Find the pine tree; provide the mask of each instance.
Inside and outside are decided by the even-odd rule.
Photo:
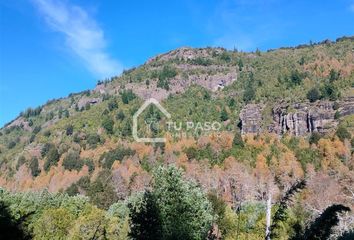
[[[130,228],[131,230],[129,234],[130,238],[136,240],[151,240],[162,239],[162,224],[159,210],[156,198],[151,192],[147,191],[143,195],[143,199],[136,204],[130,203],[127,205],[130,210]]]

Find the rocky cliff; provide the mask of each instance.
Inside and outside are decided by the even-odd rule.
[[[264,127],[264,112],[263,114],[264,105],[260,104],[247,104],[242,110],[240,114],[240,120],[241,132],[242,134],[253,133],[258,133],[266,131],[275,133],[279,135],[287,133],[297,136],[301,136],[313,132],[325,133],[333,129],[338,125],[339,119],[341,117],[354,114],[354,96],[338,102],[328,101],[318,101],[314,103],[305,102],[293,104],[283,103],[278,103],[272,110],[272,122]]]

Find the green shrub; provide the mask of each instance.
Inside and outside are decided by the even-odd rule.
[[[233,146],[235,146],[244,147],[244,143],[241,135],[237,130],[235,133],[235,135],[233,139]]]
[[[73,125],[72,126],[71,124],[67,126],[66,129],[66,134],[67,136],[71,136],[73,133],[74,128]]]
[[[127,104],[131,101],[136,98],[136,96],[132,91],[131,89],[127,90],[123,90],[121,93],[122,102],[125,104]]]
[[[30,161],[29,167],[32,175],[33,177],[37,177],[40,174],[41,170],[39,168],[38,158],[36,157],[32,157],[32,159]]]
[[[337,129],[336,134],[341,141],[344,141],[346,139],[351,139],[351,135],[348,131],[344,126],[341,126]]]
[[[329,81],[332,82],[333,82],[339,79],[340,75],[340,72],[338,72],[334,69],[331,69],[330,73],[329,74]]]
[[[75,170],[80,171],[82,168],[84,164],[84,162],[81,158],[80,160],[80,156],[79,152],[75,151],[69,151],[63,160],[62,167],[63,165],[64,169],[71,171],[71,170]]]
[[[7,146],[9,150],[10,149],[11,149],[15,147],[16,146],[16,142],[14,141],[10,141]]]
[[[242,60],[243,59],[239,58],[237,64],[240,72],[241,71],[242,71],[244,65]]]
[[[298,71],[299,70],[295,70],[291,72],[290,77],[291,84],[297,86],[295,85],[299,85],[303,82],[302,81],[305,77],[306,76]]]
[[[189,60],[187,61],[190,63],[194,65],[208,66],[213,64],[211,60],[212,59],[207,58],[197,57],[197,58]]]
[[[40,132],[41,131],[41,127],[39,126],[35,126],[32,131],[33,134],[36,134]]]
[[[310,137],[309,139],[309,143],[312,144],[317,144],[319,140],[320,140],[322,136],[321,134],[317,132],[313,132]]]
[[[65,118],[68,118],[70,115],[69,111],[68,111],[66,108],[63,112]]]
[[[169,90],[169,81],[165,79],[161,80],[163,79],[159,79],[157,82],[157,87],[167,90]]]
[[[340,106],[338,102],[334,102],[333,105],[333,110],[338,110]]]
[[[23,156],[20,156],[17,161],[16,168],[17,171],[20,167],[21,166],[24,164],[25,164],[26,160],[27,159]]]
[[[101,155],[100,160],[100,162],[104,168],[109,169],[111,168],[114,162],[114,161],[119,160],[117,161],[122,161],[125,156],[130,156],[136,153],[135,152],[129,148],[119,147],[115,149],[105,153]]]
[[[109,111],[113,111],[113,110],[118,108],[118,104],[116,100],[114,99],[112,99],[112,100],[108,102],[108,107]]]
[[[306,170],[308,162],[309,163],[310,163],[314,166],[316,170],[320,169],[321,165],[321,155],[318,149],[306,148],[302,149],[296,150],[295,155],[298,160],[298,161],[300,161],[303,170]]]
[[[89,159],[84,159],[83,162],[84,160],[84,166],[85,164],[88,168],[90,174],[91,173],[95,170],[95,166],[93,160]]]
[[[102,139],[101,139],[100,135],[99,135],[96,133],[92,133],[87,135],[87,143],[88,143],[90,148],[96,148],[98,143],[99,144],[102,143]]]
[[[94,181],[90,183],[89,187],[87,189],[87,194],[89,197],[91,202],[96,205],[100,208],[104,209],[108,209],[112,204],[118,201],[117,193],[115,191],[111,183],[112,181],[112,177],[110,171],[104,169]],[[82,186],[82,183],[80,183],[80,186]]]
[[[162,70],[162,71],[159,72],[158,76],[157,87],[162,88],[168,90],[169,90],[169,80],[173,78],[177,75],[177,73],[176,69],[172,67],[167,65],[167,66],[165,65]]]
[[[220,56],[220,60],[225,61],[223,62],[229,63],[231,61],[231,57],[229,53],[226,51],[224,51]]]
[[[65,192],[70,196],[75,196],[79,194],[80,193],[78,187],[76,183],[71,184],[68,188],[67,188]]]
[[[186,155],[189,161],[190,160],[197,159],[198,153],[197,149],[193,147],[189,147],[185,149],[184,152]]]
[[[106,131],[108,134],[113,134],[114,121],[111,118],[107,117],[105,118],[104,119],[102,123],[102,126]]]
[[[75,133],[73,136],[73,142],[78,143],[82,142],[81,141],[81,139],[78,133]]]
[[[307,99],[311,102],[314,102],[320,99],[320,93],[318,89],[316,88],[312,88],[312,89],[308,91],[307,95]]]
[[[99,135],[95,133],[91,134],[90,133],[87,137],[87,143],[91,146],[89,147],[94,148],[98,145],[97,144],[101,143],[101,139]]]
[[[29,139],[29,143],[32,143],[35,139],[35,135],[33,134],[32,134]]]
[[[56,147],[51,143],[45,143],[41,149],[41,156],[44,157],[47,155],[50,149]]]
[[[301,65],[301,66],[305,64],[305,60],[304,56],[302,56],[299,61],[299,65]]]
[[[30,108],[29,108],[24,112],[20,114],[20,115],[26,118],[37,116],[41,113],[42,109],[42,107],[38,107],[34,109]]]
[[[177,75],[177,71],[176,68],[166,65],[165,65],[162,70],[159,74],[158,78],[160,79],[158,80],[168,80],[176,76]]]
[[[336,111],[334,116],[334,120],[335,118],[336,120],[340,118],[340,116],[341,116],[339,111]]]
[[[116,116],[116,120],[122,121],[123,119],[124,121],[125,116],[123,111],[120,110],[117,114]]]
[[[121,135],[124,137],[127,137],[132,135],[131,123],[130,122],[126,120],[125,122],[124,120],[123,126],[121,131]]]
[[[60,156],[56,147],[51,147],[46,156],[47,159],[46,160],[44,164],[44,169],[45,171],[49,171],[50,167],[56,165],[58,165],[57,164],[59,160]]]
[[[225,108],[223,108],[220,114],[220,120],[223,121],[227,121],[229,118],[229,116]]]
[[[333,101],[337,100],[339,96],[339,92],[337,88],[332,84],[325,84],[321,89],[321,93],[322,97],[330,100]]]
[[[232,98],[228,100],[228,105],[231,109],[232,108],[236,106],[236,100],[233,98]]]
[[[255,99],[256,91],[253,85],[254,79],[253,74],[250,74],[249,77],[249,81],[248,81],[246,86],[244,90],[243,97],[243,101],[246,103],[248,103]]]

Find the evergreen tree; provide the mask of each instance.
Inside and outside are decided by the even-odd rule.
[[[9,207],[4,201],[0,200],[0,239],[8,240],[28,240],[32,238],[27,234],[26,233],[23,228],[23,224],[28,217],[33,214],[32,212],[21,217],[22,218],[16,219],[11,213]]]
[[[40,174],[41,170],[39,168],[38,158],[36,157],[32,157],[32,159],[31,159],[29,167],[31,171],[31,173],[33,177],[37,177]]]
[[[244,147],[244,143],[241,135],[237,130],[235,133],[235,135],[233,139],[233,146],[235,146]]]
[[[242,71],[244,64],[243,66],[243,62],[241,58],[239,58],[238,63],[239,72],[240,71]]]
[[[223,108],[220,114],[220,119],[221,121],[225,121],[229,119],[228,113],[227,112],[225,108]]]
[[[72,126],[71,124],[67,126],[66,129],[66,134],[67,136],[71,136],[73,133],[73,128],[74,130],[73,125]]]
[[[324,211],[319,217],[315,219],[305,231],[303,234],[298,232],[292,239],[295,240],[324,240],[329,239],[329,237],[332,232],[332,228],[337,225],[339,221],[338,214],[339,213],[350,211],[350,208],[347,207],[339,204],[335,204],[330,206],[326,209]]]
[[[277,210],[272,218],[272,224],[270,228],[270,239],[277,239],[281,236],[280,232],[282,227],[282,222],[284,222],[287,220],[288,216],[287,210],[291,202],[294,195],[298,192],[303,190],[306,186],[306,182],[305,180],[301,180],[292,185],[289,190],[285,193],[284,197],[280,200],[278,209]]]
[[[104,119],[102,123],[102,127],[105,129],[108,134],[113,134],[113,130],[114,122],[112,119],[107,117],[107,118]]]
[[[290,75],[291,84],[294,86],[299,85],[301,84],[304,77],[303,74],[302,74],[297,70],[293,71],[292,71]]]
[[[312,88],[307,94],[307,98],[310,102],[314,102],[320,99],[320,93],[318,89],[316,88]]]
[[[116,119],[121,121],[124,120],[125,116],[123,111],[120,110],[117,114],[116,117]]]
[[[333,82],[339,79],[340,75],[341,74],[333,69],[332,68],[329,74],[329,81],[332,82]]]
[[[330,83],[326,83],[321,89],[321,93],[322,97],[330,100],[333,101],[337,100],[339,96],[339,92],[337,88],[332,84]]]
[[[60,156],[58,152],[58,151],[54,145],[53,147],[51,147],[47,154],[47,158],[45,163],[44,164],[44,169],[45,171],[49,171],[50,167],[56,165],[59,160]]]
[[[128,207],[130,211],[130,231],[129,235],[131,239],[138,240],[155,240],[162,239],[162,221],[161,223],[159,208],[157,204],[157,199],[151,192],[147,191],[143,195],[142,200],[136,203],[129,203]]]
[[[199,188],[193,182],[187,182],[183,180],[181,171],[174,167],[158,167],[154,173],[153,193],[156,197],[159,208],[161,214],[163,234],[163,239],[204,239],[206,238],[211,227],[212,219],[212,208],[207,198]]]
[[[109,111],[113,111],[113,110],[118,108],[118,104],[116,100],[114,99],[112,99],[112,100],[108,102],[108,107]]]

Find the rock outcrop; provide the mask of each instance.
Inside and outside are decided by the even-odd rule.
[[[263,106],[259,104],[248,104],[241,110],[240,114],[240,118],[241,134],[253,133],[257,133],[262,132],[262,127],[261,129],[262,121],[262,114]]]
[[[240,114],[241,132],[242,134],[251,133],[259,133],[265,131],[272,132],[281,135],[286,133],[297,136],[302,136],[312,132],[326,133],[327,132],[334,129],[339,124],[338,117],[354,114],[354,97],[349,98],[337,103],[329,101],[318,101],[314,103],[299,103],[293,104],[281,103],[272,109],[272,116],[273,122],[267,126],[262,128],[263,119],[262,110],[264,106],[260,104],[252,104],[246,105]]]

